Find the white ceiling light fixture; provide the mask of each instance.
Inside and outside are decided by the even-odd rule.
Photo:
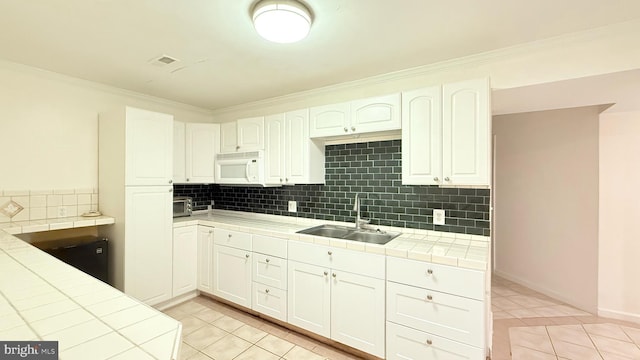
[[[299,2],[294,0],[262,0],[257,3],[253,10],[253,20],[254,26],[259,35],[267,40],[278,43],[291,43],[299,41],[303,39],[308,35],[312,22],[311,14],[308,8]]]

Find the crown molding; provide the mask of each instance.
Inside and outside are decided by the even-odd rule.
[[[290,102],[301,101],[313,96],[319,96],[338,91],[355,90],[388,82],[427,76],[449,71],[468,69],[491,63],[496,60],[502,60],[510,58],[515,58],[533,53],[540,53],[550,49],[556,49],[570,44],[598,38],[612,38],[621,33],[627,33],[631,30],[640,31],[640,19],[619,23],[553,37],[484,52],[434,63],[373,76],[356,80],[335,84],[323,87],[294,93],[219,109],[213,110],[212,115],[218,116],[235,112],[257,110],[267,107],[280,105]]]
[[[77,86],[90,88],[97,91],[113,95],[129,97],[135,99],[154,103],[160,105],[169,106],[183,110],[198,113],[202,115],[212,116],[213,112],[209,109],[202,108],[180,102],[158,97],[137,92],[121,88],[75,77],[58,73],[48,70],[0,59],[0,68],[7,69],[12,71],[21,72],[33,75],[41,76],[47,79],[58,81]]]

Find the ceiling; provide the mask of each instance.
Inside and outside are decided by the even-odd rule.
[[[250,9],[256,0],[0,0],[0,58],[23,64],[212,110],[363,78],[509,46],[640,18],[640,0],[509,0],[446,0],[304,0],[314,13],[314,22],[309,37],[297,44],[276,44],[265,41],[255,33],[250,20]],[[165,66],[155,65],[152,60],[166,54],[181,61]]]

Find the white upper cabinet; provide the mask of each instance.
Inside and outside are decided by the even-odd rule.
[[[173,138],[173,179],[174,183],[181,183],[186,182],[186,144],[185,123],[177,121],[174,121]]]
[[[401,128],[400,105],[401,97],[399,93],[389,95],[358,100],[351,102],[351,124],[349,130],[353,133],[376,132],[390,130],[397,130]]]
[[[285,134],[285,115],[282,113],[265,117],[265,182],[268,184],[285,184]]]
[[[490,151],[490,121],[491,117],[489,102],[490,87],[488,79],[478,79],[443,85],[443,171],[445,184],[484,185],[489,185]]]
[[[215,178],[215,168],[214,164],[216,155],[219,151],[220,125],[216,124],[188,123],[186,127],[186,182],[193,183],[213,183]]]
[[[125,171],[125,185],[129,186],[146,185],[167,185],[172,183],[173,171],[173,116],[135,108],[127,107],[126,112],[125,136],[126,140]]]
[[[322,143],[311,140],[309,136],[309,109],[303,109],[265,117],[265,150],[266,164],[265,168],[266,174],[265,180],[267,184],[280,184],[285,185],[319,183],[324,183],[325,179],[324,162],[324,147]]]
[[[489,94],[489,79],[478,79],[404,92],[402,96],[402,150],[403,184],[413,185],[489,185],[490,127]]]
[[[386,131],[400,129],[401,125],[400,110],[400,93],[369,98],[343,103],[314,107],[310,109],[310,136],[313,138],[328,137]]]
[[[230,122],[221,124],[220,133],[220,149],[221,153],[225,153],[236,152],[238,147],[237,122]]]
[[[310,108],[310,135],[312,138],[321,137],[325,137],[348,134],[350,123],[350,103],[344,103],[334,104],[314,107]]]
[[[264,150],[264,117],[253,117],[251,118],[240,119],[235,122],[229,123],[225,123],[221,125],[221,153],[242,152],[246,152],[260,150]]]
[[[173,162],[174,183],[213,183],[215,179],[214,168],[215,155],[219,152],[220,134],[220,124],[192,123],[185,123],[174,121]]]
[[[442,98],[440,85],[427,88],[404,92],[402,96],[402,177],[403,184],[435,185],[440,183],[442,175]]]

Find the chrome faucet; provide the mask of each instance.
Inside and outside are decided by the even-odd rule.
[[[359,195],[358,193],[355,194],[353,210],[356,211],[355,226],[356,229],[360,229],[362,223],[369,223],[370,220],[362,219],[361,220],[361,215],[360,211],[361,209],[361,205]]]

